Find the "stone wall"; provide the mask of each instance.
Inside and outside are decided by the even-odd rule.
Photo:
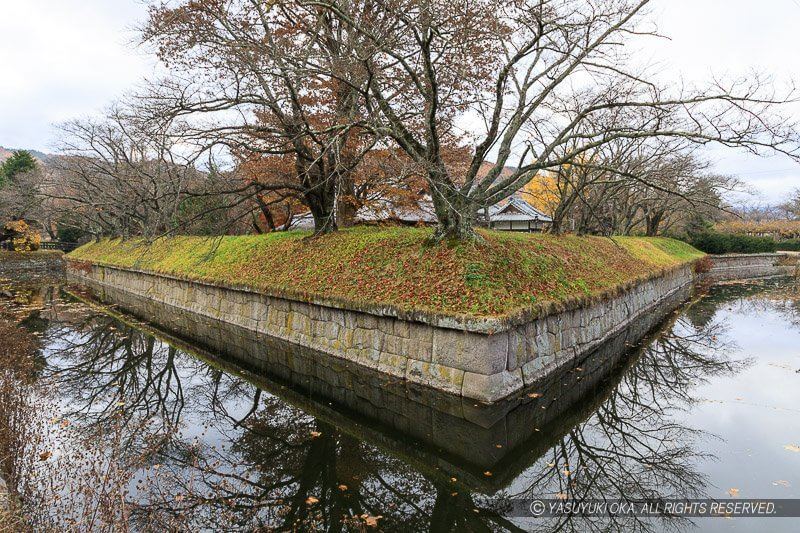
[[[674,309],[675,305],[666,306],[661,303],[676,295],[687,296],[694,276],[689,264],[619,289],[618,293],[591,300],[574,300],[543,317],[521,315],[508,320],[486,319],[472,322],[427,316],[415,321],[392,315],[391,309],[382,315],[271,296],[248,289],[222,286],[151,273],[90,264],[70,263],[70,275],[80,280],[125,291],[168,306],[237,325],[243,328],[351,361],[389,375],[482,402],[493,402],[504,398],[591,351],[644,315],[662,317]]]
[[[765,254],[731,254],[710,256],[713,265],[710,271],[704,275],[703,279],[715,282],[742,279],[747,279],[791,274],[795,269],[791,266],[783,264],[789,256],[785,254],[775,253]]]
[[[63,253],[54,251],[24,252],[14,252],[0,251],[0,278],[12,278],[46,276],[63,275],[65,271],[65,263]]]

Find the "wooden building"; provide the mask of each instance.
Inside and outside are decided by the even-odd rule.
[[[489,226],[493,229],[503,231],[538,232],[548,229],[552,222],[551,218],[538,210],[524,200],[516,196],[512,196],[506,201],[489,208]]]

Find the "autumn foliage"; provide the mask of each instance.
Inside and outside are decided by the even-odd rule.
[[[39,249],[41,242],[41,235],[30,227],[23,219],[9,222],[4,225],[2,233],[0,233],[0,241],[6,241],[11,243],[11,247],[13,251],[35,251]]]

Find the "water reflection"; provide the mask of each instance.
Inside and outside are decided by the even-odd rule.
[[[736,373],[747,362],[731,360],[725,355],[731,347],[720,340],[725,324],[709,321],[698,329],[682,315],[666,326],[660,334],[632,353],[619,377],[601,397],[588,418],[569,429],[515,484],[523,484],[517,494],[530,498],[552,495],[572,500],[597,499],[636,501],[661,498],[696,498],[705,495],[706,478],[696,467],[699,459],[708,454],[696,445],[702,430],[685,426],[678,414],[695,402],[692,391],[701,382],[713,376]],[[567,530],[572,531],[600,530],[651,531],[657,525],[648,520],[627,516],[626,518],[586,519],[555,518],[550,521],[543,519],[534,524],[537,531]],[[658,524],[658,529],[682,529],[686,524],[676,519]]]
[[[498,406],[484,407],[407,386],[338,362],[322,365],[311,352],[240,332],[232,340],[213,324],[198,323],[193,317],[171,316],[170,329],[192,333],[193,343],[156,331],[127,315],[110,315],[81,302],[86,290],[72,287],[68,296],[49,286],[28,294],[21,288],[4,306],[16,309],[19,323],[38,338],[37,352],[43,363],[40,378],[58,403],[60,413],[115,473],[116,486],[97,492],[110,500],[105,514],[145,530],[250,530],[254,529],[348,531],[374,527],[390,531],[580,531],[593,530],[644,531],[686,528],[687,522],[632,518],[563,518],[528,520],[504,516],[499,500],[514,497],[542,497],[628,499],[704,496],[709,482],[699,465],[714,452],[701,444],[702,430],[688,426],[682,414],[698,400],[695,390],[704,381],[733,375],[749,363],[738,357],[726,324],[714,311],[730,305],[769,305],[786,310],[788,320],[798,320],[798,301],[786,298],[783,284],[720,287],[674,316],[657,333],[635,346],[627,346],[624,334],[583,363]]]

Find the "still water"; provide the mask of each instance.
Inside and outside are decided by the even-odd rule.
[[[800,519],[589,517],[524,518],[512,516],[502,502],[512,498],[600,499],[677,498],[800,498],[800,295],[794,280],[782,279],[714,286],[678,311],[642,342],[633,346],[618,341],[534,390],[496,406],[486,407],[421,390],[340,363],[320,364],[312,353],[184,317],[169,325],[183,337],[162,332],[113,307],[99,306],[89,289],[50,282],[6,284],[0,298],[0,318],[21,328],[19,342],[30,350],[33,363],[16,397],[15,433],[25,433],[21,443],[5,443],[5,471],[23,498],[22,508],[38,530],[257,531],[799,531]],[[139,315],[164,323],[151,309]]]

